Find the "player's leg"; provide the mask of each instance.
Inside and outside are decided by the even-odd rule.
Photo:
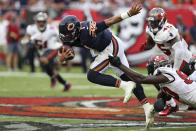
[[[145,112],[146,118],[146,127],[148,128],[153,124],[154,120],[154,109],[153,105],[150,104],[144,93],[143,86],[142,88],[141,84],[136,83],[136,88],[134,88],[133,92],[137,98],[143,106]],[[118,43],[115,44],[118,44],[119,52],[117,55],[120,59],[122,63],[123,64],[128,67],[129,67],[129,65],[126,57],[124,53],[124,50],[121,43],[121,39],[120,41],[117,37]],[[115,67],[113,68],[116,73],[122,80],[127,81],[132,81],[126,74],[119,69]],[[114,53],[113,55],[115,55]]]
[[[60,74],[59,74],[55,68],[55,64],[57,55],[57,51],[53,50],[46,50],[48,51],[44,52],[43,56],[48,58],[48,63],[44,65],[44,67],[46,71],[46,73],[50,76],[51,82],[51,87],[54,87],[56,84],[56,80],[64,86],[64,91],[67,91],[71,86],[71,84],[67,83],[66,80],[64,80]]]
[[[158,94],[157,99],[154,105],[155,109],[156,112],[160,112],[157,114],[160,116],[166,116],[174,112],[178,111],[179,107],[178,106],[174,100],[170,95],[168,95],[162,91],[160,90]]]
[[[107,70],[109,66],[108,53],[108,49],[113,47],[112,42],[105,50],[99,53],[91,65],[87,77],[89,81],[94,83],[97,84],[107,86],[119,88],[122,88],[125,92],[125,96],[124,101],[126,101],[127,102],[130,98],[131,93],[134,87],[135,87],[135,83],[133,82],[129,82],[123,81],[114,77],[113,76],[104,74],[105,70]],[[112,49],[110,53],[112,54]]]
[[[6,62],[6,66],[8,71],[12,71],[11,65],[12,61],[13,49],[14,48],[13,44],[8,44],[7,49]]]
[[[53,69],[53,71],[55,78],[59,81],[57,82],[61,83],[64,87],[63,91],[68,91],[71,87],[72,85],[69,83],[64,79],[63,78],[58,72],[56,69]]]
[[[53,71],[53,75],[58,82],[64,86],[64,90],[62,91],[67,91],[71,88],[71,84],[65,81],[67,80],[63,79],[63,78],[58,72],[55,67],[58,63],[57,62],[57,52],[53,51],[55,50],[50,50],[52,51],[49,53],[49,55],[53,53],[54,52],[55,52],[53,56],[49,58],[49,64],[48,64],[52,70]]]
[[[43,54],[39,54],[40,60],[40,62],[43,68],[50,78],[51,83],[50,81],[50,87],[52,87],[52,88],[56,86],[56,76],[54,74],[53,69],[51,64],[51,60],[47,58],[51,53],[53,51],[50,50],[46,50]],[[45,62],[40,58],[44,58],[43,57],[49,60],[48,61],[47,63],[43,63]]]
[[[52,87],[52,88],[56,86],[56,77],[53,72],[53,70],[49,64],[45,64],[47,65],[43,65],[43,67],[45,71],[48,75],[50,78],[51,83],[50,81],[50,87]]]

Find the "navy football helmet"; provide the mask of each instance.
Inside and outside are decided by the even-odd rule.
[[[59,37],[62,41],[63,42],[67,43],[66,42],[72,43],[76,41],[79,37],[80,31],[80,23],[76,16],[72,15],[68,15],[66,16],[60,21],[59,26]]]

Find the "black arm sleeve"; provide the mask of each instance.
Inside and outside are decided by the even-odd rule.
[[[97,22],[96,25],[96,34],[98,34],[98,33],[103,31],[109,27],[105,24],[105,21],[99,21],[101,22]]]

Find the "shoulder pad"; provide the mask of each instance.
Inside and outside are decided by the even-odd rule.
[[[162,39],[166,42],[167,42],[175,38],[178,34],[178,30],[172,25],[168,25],[164,27],[163,26],[161,37],[162,35]]]
[[[175,78],[172,74],[172,73],[174,69],[173,68],[165,67],[161,67],[157,68],[155,73],[157,73],[155,75],[161,74],[168,78],[169,81],[166,83],[170,83],[174,81],[175,79]]]

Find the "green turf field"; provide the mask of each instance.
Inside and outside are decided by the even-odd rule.
[[[69,97],[117,97],[122,98],[124,93],[121,89],[117,89],[109,87],[100,86],[89,82],[86,78],[86,74],[82,74],[80,68],[76,67],[72,68],[71,72],[67,73],[66,74],[65,69],[61,69],[62,74],[65,79],[72,84],[71,90],[67,92],[63,92],[63,87],[59,84],[54,88],[49,88],[50,81],[48,77],[44,74],[39,72],[40,73],[32,74],[28,73],[28,68],[25,68],[23,71],[15,73],[6,73],[4,68],[0,66],[0,96],[4,98],[9,97],[38,97],[38,98],[43,97],[60,97],[64,98]],[[67,124],[71,124],[72,128],[70,127],[69,129],[65,128],[65,130],[98,131],[130,131],[145,130],[143,125],[136,127],[127,126],[119,127],[114,126],[116,123],[125,124],[129,124],[131,121],[121,120],[111,120],[103,119],[105,120],[97,119],[99,120],[87,119],[77,119],[73,118],[73,119],[68,118],[34,117],[23,116],[13,115],[0,115],[0,122],[22,122],[29,122],[46,123],[44,124],[51,123],[55,123],[55,127],[59,124],[63,127],[62,125]],[[155,126],[152,130],[159,131],[191,131],[196,130],[196,127],[192,127],[186,128],[188,127],[173,128],[167,127],[167,128]],[[145,94],[149,97],[156,97],[157,92],[152,85],[144,85]],[[110,123],[112,126],[101,127],[101,125],[95,128],[88,125],[89,123],[100,124],[106,124]],[[136,70],[146,75],[146,70],[138,68]],[[19,130],[23,130],[21,127],[13,128],[12,127],[9,129]],[[114,75],[109,71],[106,73]],[[81,124],[88,124],[83,126],[80,127]],[[15,123],[17,126],[21,124]],[[59,128],[60,131],[64,128]],[[32,130],[37,130],[33,128],[32,126]],[[53,131],[55,128],[51,128]],[[43,129],[48,130],[47,128]]]

